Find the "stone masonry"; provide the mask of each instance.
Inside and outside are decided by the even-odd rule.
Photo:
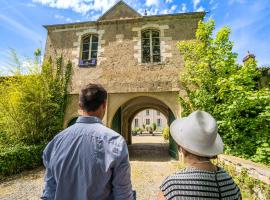
[[[181,109],[178,105],[177,94],[179,90],[178,82],[179,74],[183,66],[182,58],[176,46],[178,41],[194,39],[198,22],[203,19],[205,13],[201,12],[151,16],[142,16],[130,7],[121,0],[96,21],[56,25],[51,25],[43,26],[48,30],[45,58],[51,57],[53,60],[58,56],[62,55],[65,62],[72,61],[73,66],[72,79],[70,89],[71,101],[66,113],[66,118],[65,127],[72,117],[78,115],[77,97],[81,87],[89,83],[97,83],[101,84],[108,90],[110,97],[108,101],[108,109],[104,121],[110,127],[112,116],[120,105],[116,104],[111,105],[111,102],[118,102],[111,98],[119,98],[130,95],[134,97],[134,93],[141,94],[145,96],[151,95],[158,98],[159,94],[167,96],[170,99],[175,98],[173,105],[166,105],[170,108],[174,108]],[[142,63],[141,30],[154,29],[160,31],[160,40],[161,62],[157,63]],[[78,66],[81,55],[82,47],[82,37],[88,34],[97,34],[99,39],[98,48],[97,66],[84,68]],[[178,113],[178,111],[173,110],[173,112]],[[131,98],[127,97],[127,100]]]

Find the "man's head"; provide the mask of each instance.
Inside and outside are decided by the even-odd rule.
[[[102,119],[105,113],[106,108],[107,92],[101,85],[97,84],[88,84],[88,85],[84,87],[81,91],[79,98],[79,105],[84,114],[85,115],[96,116]]]

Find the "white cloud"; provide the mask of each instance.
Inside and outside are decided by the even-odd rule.
[[[117,0],[32,0],[32,2],[37,3],[54,8],[63,9],[70,9],[74,11],[75,12],[80,13],[84,15],[91,10],[94,10],[103,12],[111,7]]]
[[[184,3],[182,3],[180,12],[184,13],[188,11],[187,9],[187,5]]]
[[[66,18],[67,23],[68,22],[72,22],[73,20],[70,18]]]
[[[197,12],[201,12],[205,10],[201,5],[198,9],[196,9]]]
[[[159,0],[146,0],[146,4],[145,2],[146,6],[150,6],[155,5],[153,6],[158,6],[160,2]]]
[[[194,10],[196,10],[198,6],[201,1],[202,0],[192,0],[193,4]]]
[[[55,13],[54,18],[59,19],[64,19],[64,16],[56,14]]]
[[[171,8],[162,10],[160,13],[163,14],[168,14],[175,13],[173,12],[177,9],[177,5],[172,5]]]
[[[246,0],[230,0],[229,3],[229,5],[231,5],[235,3],[239,3],[242,4],[246,2]]]
[[[165,3],[172,3],[174,1],[172,0],[165,0]]]

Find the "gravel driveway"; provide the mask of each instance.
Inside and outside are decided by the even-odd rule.
[[[132,179],[133,189],[135,189],[137,193],[137,200],[151,200],[156,199],[157,194],[159,189],[159,186],[165,177],[177,170],[178,166],[177,162],[171,159],[167,153],[168,146],[163,140],[160,136],[137,136],[132,138],[135,144],[130,146],[130,155],[132,175]],[[39,199],[43,187],[43,183],[44,169],[39,167],[38,169],[15,176],[4,182],[0,184],[0,200],[34,200]],[[151,142],[160,142],[154,144]]]

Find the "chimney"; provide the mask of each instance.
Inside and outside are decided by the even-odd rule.
[[[144,15],[147,16],[148,14],[147,15],[147,10],[145,8],[145,12]]]
[[[248,51],[246,56],[243,58],[243,62],[245,63],[247,61],[251,58],[255,59],[255,55],[254,54],[250,54],[250,52]]]

